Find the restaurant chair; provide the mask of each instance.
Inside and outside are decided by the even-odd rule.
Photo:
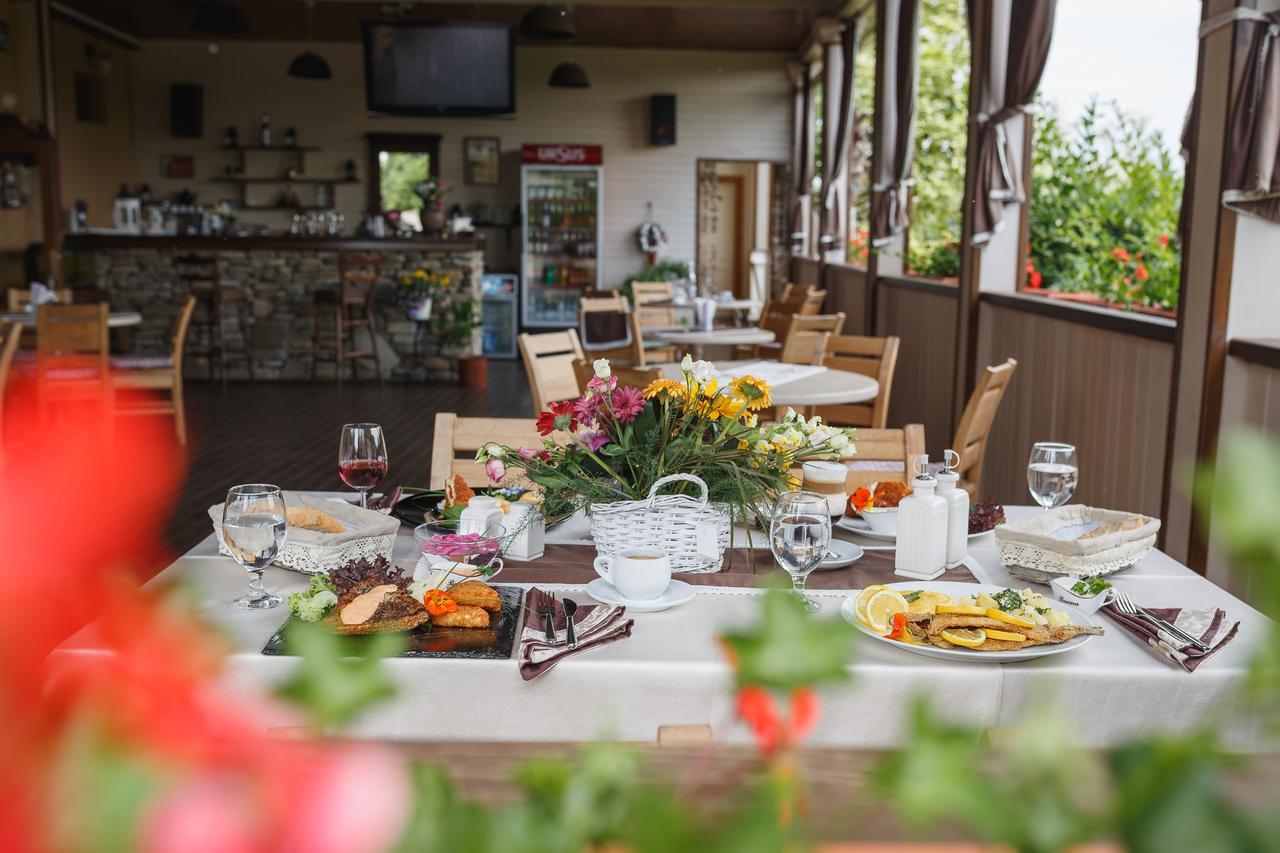
[[[524,448],[543,449],[544,437],[539,434],[532,420],[525,418],[460,417],[454,413],[441,412],[436,414],[428,489],[442,489],[454,475],[461,475],[466,483],[474,488],[493,486],[482,464],[475,461],[476,451],[485,444],[494,443],[515,449]]]
[[[337,385],[341,386],[345,363],[350,362],[353,382],[359,379],[357,362],[361,359],[372,359],[379,386],[384,383],[376,339],[377,326],[373,303],[380,264],[378,256],[370,253],[340,252],[339,257],[339,287],[318,289],[313,293],[314,316],[312,383],[316,380],[320,361],[334,361]],[[331,338],[326,338],[324,327],[326,317],[332,322]],[[367,347],[357,339],[357,331],[363,329]]]
[[[960,477],[959,485],[967,491],[971,500],[977,500],[982,494],[980,489],[983,460],[991,429],[1001,402],[1018,364],[1013,357],[1000,364],[986,367],[967,403],[951,446],[959,455],[959,464],[956,470]],[[858,434],[858,448],[861,455],[861,433]]]
[[[655,366],[645,367],[635,367],[611,364],[611,372],[618,380],[618,384],[635,387],[642,389],[655,380],[663,378],[661,368]],[[595,376],[593,361],[587,358],[575,360],[573,364],[578,383],[579,393],[585,393],[588,382]]]
[[[117,356],[110,359],[112,382],[117,393],[116,410],[121,415],[173,415],[177,439],[184,446],[187,442],[187,434],[183,393],[183,373],[184,351],[191,320],[197,305],[197,298],[189,294],[178,315],[169,356]],[[120,395],[119,391],[168,391],[167,399],[154,394],[134,397]]]
[[[778,358],[781,362],[793,364],[818,365],[822,363],[825,357],[828,341],[842,331],[846,316],[842,311],[835,314],[823,315],[796,315],[791,318]]]
[[[800,286],[788,283],[778,300],[769,300],[763,307],[757,324],[758,328],[773,332],[776,340],[772,343],[739,348],[737,355],[742,358],[778,358],[784,344],[793,317],[817,315],[825,301],[826,290],[814,290],[811,285]]]
[[[678,327],[677,309],[670,304],[674,297],[674,285],[668,281],[631,281],[633,311],[641,331],[654,331]],[[646,360],[658,362],[675,361],[676,348],[656,340],[652,341],[645,340]],[[665,303],[660,306],[649,307],[654,303]]]
[[[909,424],[901,429],[859,429],[855,435],[857,453],[855,459],[846,463],[849,470],[846,480],[846,490],[851,496],[857,488],[869,488],[875,483],[881,481],[893,481],[908,482],[914,476],[911,472],[911,460],[926,452],[924,425],[920,424]]]
[[[529,382],[535,415],[545,410],[551,402],[577,398],[579,394],[577,378],[573,368],[573,360],[585,358],[577,333],[573,328],[560,331],[537,334],[522,333],[518,337],[518,344]]]
[[[224,393],[228,385],[228,361],[244,361],[250,381],[256,382],[250,343],[249,307],[251,298],[249,291],[242,286],[227,284],[222,281],[217,255],[195,253],[175,256],[173,262],[179,277],[202,308],[203,346],[198,347],[192,354],[207,359],[209,382],[218,374]],[[239,335],[238,346],[232,347],[224,309],[234,307]]]
[[[882,429],[886,427],[892,386],[900,344],[898,336],[877,337],[846,335],[834,335],[828,339],[823,365],[831,368],[864,375],[876,380],[879,387],[878,395],[868,403],[821,406],[814,408],[814,414],[821,416],[824,422],[844,427],[867,427]]]
[[[584,296],[579,300],[579,313],[578,336],[583,351],[593,359],[606,357],[612,362],[624,361],[628,363],[643,366],[645,362],[643,338],[628,301],[620,292],[614,291],[606,295]]]
[[[42,421],[49,416],[53,406],[64,403],[91,402],[100,404],[104,413],[111,412],[112,391],[109,373],[109,343],[108,322],[109,308],[106,302],[94,305],[48,304],[36,307],[36,394],[38,410]]]
[[[23,328],[22,324],[11,322],[0,322],[0,461],[4,456],[4,411],[10,375],[13,369],[14,362],[22,336]]]
[[[7,290],[7,311],[12,312],[26,311],[28,306],[31,302],[31,290],[27,288],[20,288],[14,287]],[[55,292],[57,296],[58,304],[72,304],[74,300],[74,294],[70,288],[57,288]]]

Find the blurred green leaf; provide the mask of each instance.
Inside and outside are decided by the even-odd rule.
[[[347,656],[346,640],[322,625],[291,620],[285,633],[285,647],[288,653],[301,659],[291,676],[276,689],[277,695],[304,710],[318,726],[327,727],[345,724],[371,705],[390,698],[395,694],[394,684],[380,666],[383,659],[398,654],[404,646],[404,637],[398,634],[376,634],[362,639],[360,656]]]
[[[781,690],[830,682],[847,680],[854,635],[853,629],[841,618],[820,619],[806,612],[802,603],[791,591],[774,589],[766,592],[761,605],[761,616],[757,625],[749,629],[724,634],[721,639],[736,657],[736,678],[739,686],[754,685]]]

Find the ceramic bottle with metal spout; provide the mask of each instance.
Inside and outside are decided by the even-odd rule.
[[[912,460],[915,476],[911,482],[912,492],[899,503],[898,512],[895,557],[895,574],[917,580],[934,580],[946,570],[947,527],[948,503],[934,493],[939,482],[928,470],[928,456],[923,454]]]
[[[938,483],[936,494],[946,502],[948,507],[947,524],[946,568],[953,568],[961,564],[967,555],[969,511],[969,495],[959,484],[958,468],[960,461],[959,454],[951,448],[944,451],[944,470],[935,475]]]

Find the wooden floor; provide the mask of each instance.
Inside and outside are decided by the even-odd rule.
[[[179,502],[166,528],[171,547],[184,552],[212,530],[207,509],[222,500],[229,485],[247,482],[271,482],[290,489],[345,490],[337,474],[337,455],[341,425],[352,422],[376,422],[384,425],[390,463],[386,485],[427,485],[435,414],[442,411],[479,416],[532,418],[532,403],[522,367],[518,362],[490,362],[489,387],[483,391],[465,390],[451,384],[378,386],[370,381],[360,385],[288,383],[231,384],[224,396],[216,383],[188,382],[186,390],[190,426],[189,469]]]

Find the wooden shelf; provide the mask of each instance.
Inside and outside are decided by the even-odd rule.
[[[269,204],[259,205],[242,203],[239,209],[243,211],[283,211],[310,212],[331,211],[335,209],[335,205],[309,205],[301,204],[297,205],[289,204]]]
[[[308,176],[298,176],[293,178],[283,177],[235,176],[225,175],[209,179],[216,182],[243,184],[323,184],[334,185],[359,183],[358,180],[343,178],[328,178]]]
[[[267,146],[257,145],[249,145],[227,146],[220,146],[221,150],[238,152],[251,151],[279,151],[300,152],[317,151],[322,150],[317,146],[298,145],[294,146],[280,145],[271,145]]]

